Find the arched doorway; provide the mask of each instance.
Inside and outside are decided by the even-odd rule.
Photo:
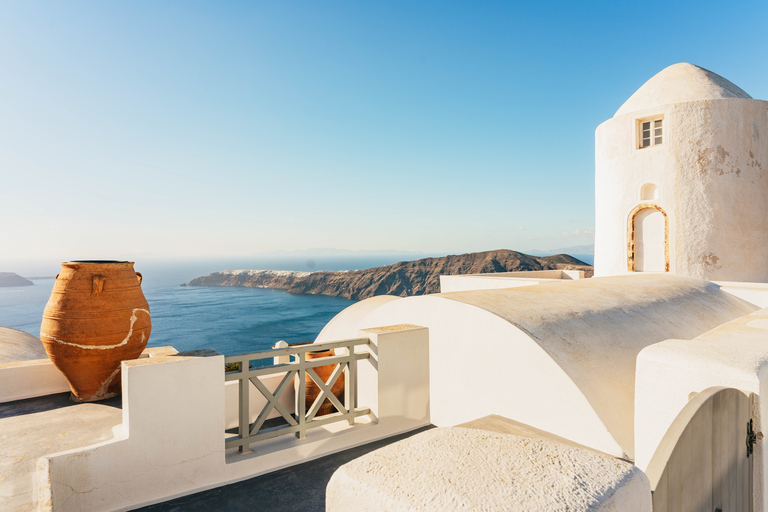
[[[639,272],[669,272],[669,229],[668,218],[663,209],[656,205],[648,203],[639,205],[633,210],[629,217],[628,233],[629,237],[628,252],[628,270]]]
[[[742,512],[752,512],[752,475],[753,459],[750,439],[752,407],[751,398],[740,391],[732,388],[710,388],[696,395],[683,409],[671,425],[658,447],[646,471],[651,485],[654,512],[669,512],[687,510]]]

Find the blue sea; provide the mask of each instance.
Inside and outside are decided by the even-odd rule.
[[[289,343],[313,341],[322,328],[338,313],[356,301],[329,296],[290,294],[284,291],[258,288],[179,286],[194,278],[217,271],[242,268],[284,270],[353,270],[388,264],[407,259],[390,256],[365,258],[297,259],[249,261],[135,263],[135,269],[143,274],[142,289],[151,309],[152,329],[148,346],[153,347],[170,345],[180,351],[208,348],[230,355],[266,350],[281,339]],[[0,288],[0,326],[15,328],[38,336],[43,312],[54,284],[54,279],[33,280],[35,286]],[[60,269],[53,264],[46,275],[55,275]]]

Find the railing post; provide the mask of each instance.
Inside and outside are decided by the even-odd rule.
[[[298,355],[299,359],[299,368],[297,373],[298,385],[296,395],[296,413],[299,425],[299,430],[295,433],[296,439],[304,439],[306,436],[306,404],[306,381],[305,377],[306,367],[305,369],[306,360],[304,351],[300,351]]]
[[[357,363],[353,356],[355,352],[356,345],[351,345],[347,347],[347,354],[349,358],[347,365],[347,370],[345,373],[345,407],[347,410],[349,426],[355,425],[355,417],[352,413],[355,408],[355,400],[356,394],[355,385],[357,380],[356,377],[356,371]]]
[[[239,453],[246,453],[250,451],[250,445],[248,441],[250,434],[250,415],[249,408],[250,400],[249,396],[250,380],[247,375],[249,368],[249,362],[247,359],[240,362],[239,396],[240,400],[239,409],[239,434],[241,439],[244,443],[239,446]]]
[[[285,364],[290,362],[291,355],[286,355],[282,356],[274,357],[273,360],[275,365],[280,364]],[[289,344],[283,340],[279,340],[274,346],[273,349],[283,349],[289,347]]]

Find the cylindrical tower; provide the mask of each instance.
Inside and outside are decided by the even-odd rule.
[[[754,99],[737,86],[716,74],[692,64],[682,63],[670,66],[653,77],[628,99],[611,119],[601,124],[596,131],[596,213],[595,276],[602,276],[644,271],[672,273],[719,281],[768,282],[768,102]]]

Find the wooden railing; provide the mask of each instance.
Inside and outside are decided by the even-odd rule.
[[[300,439],[305,438],[307,430],[340,421],[347,421],[353,426],[356,417],[370,414],[369,407],[357,408],[355,403],[357,380],[356,361],[370,358],[368,350],[356,354],[355,347],[369,344],[369,338],[360,338],[320,344],[310,344],[226,357],[225,381],[239,381],[239,420],[236,436],[226,437],[225,448],[238,447],[240,452],[249,452],[251,443],[291,433]],[[250,422],[250,383],[266,398],[267,402],[253,423]],[[320,392],[308,410],[305,406],[306,396],[306,374],[316,383]],[[345,349],[345,354],[306,360],[307,351]],[[291,386],[295,382],[295,406],[291,411],[280,402],[281,397]],[[273,394],[262,381],[263,377],[284,374]],[[344,404],[331,391],[332,386],[344,374]],[[315,419],[320,408],[327,398],[334,405],[336,412]],[[316,372],[315,367],[336,365],[327,382],[322,380]],[[259,361],[287,356],[291,357],[289,362],[259,367]],[[266,420],[273,411],[277,411],[283,419],[279,425],[273,425]]]

